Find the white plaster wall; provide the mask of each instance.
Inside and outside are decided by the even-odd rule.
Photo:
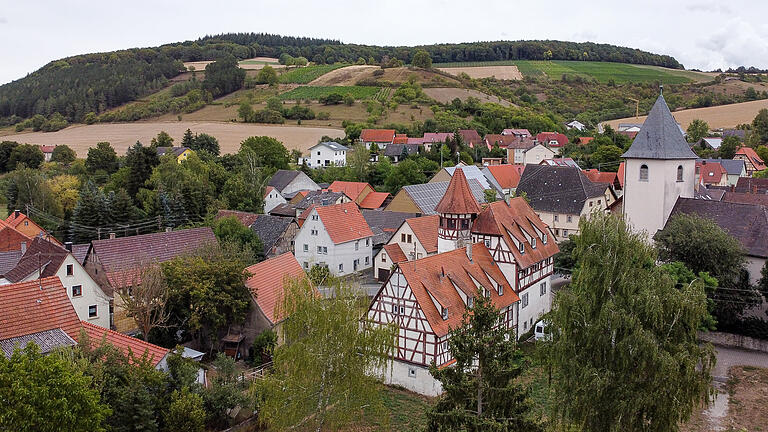
[[[280,191],[283,194],[288,194],[302,190],[319,190],[320,188],[314,181],[305,174],[300,171],[296,178],[287,185],[284,190]]]
[[[548,148],[540,144],[526,151],[524,154],[523,160],[525,164],[534,164],[538,165],[542,160],[546,159],[550,159],[554,157],[555,152]],[[516,157],[517,160],[517,154]]]
[[[275,189],[272,189],[265,199],[264,208],[264,213],[267,214],[278,205],[282,204],[287,202],[283,196]]]
[[[518,332],[521,334],[529,330],[532,324],[535,324],[542,315],[550,311],[552,303],[551,280],[551,276],[549,276],[535,283],[530,287],[517,294],[521,299],[520,306],[518,310]],[[540,286],[543,282],[547,285],[546,294],[540,296]],[[528,305],[522,308],[522,296],[527,293],[528,295]]]
[[[440,382],[433,378],[427,367],[413,365],[400,361],[390,360],[388,366],[383,370],[379,371],[379,375],[386,384],[394,385],[398,385],[416,393],[428,396],[437,396],[443,393],[442,386]],[[415,376],[409,376],[409,369],[415,370]]]
[[[302,267],[307,269],[317,264],[326,263],[331,273],[335,275],[345,275],[355,272],[353,265],[354,259],[359,259],[359,265],[356,271],[360,271],[372,267],[372,242],[370,237],[339,244],[334,244],[327,232],[320,218],[313,220],[313,216],[317,215],[317,211],[313,210],[297,233],[295,244],[295,257]],[[317,254],[317,246],[328,247],[328,254]],[[319,233],[314,237],[311,233],[313,228]],[[343,264],[343,270],[339,270],[339,264]],[[307,251],[304,250],[304,244],[308,245]],[[368,257],[368,261],[366,265],[366,257]],[[354,247],[357,242],[357,249]]]
[[[346,165],[346,151],[342,150],[333,150],[325,146],[318,146],[311,149],[311,156],[308,158],[310,167],[320,167],[325,166],[325,161],[328,160],[332,165],[341,166]]]
[[[110,298],[103,292],[99,286],[73,256],[69,254],[64,261],[56,273],[66,290],[68,296],[74,307],[79,319],[106,328],[110,328],[110,317],[109,306]],[[82,285],[82,295],[77,297],[72,297],[72,285]],[[98,314],[96,318],[89,318],[88,313],[90,305],[96,305]],[[73,264],[73,276],[66,276],[66,269],[68,264]]]

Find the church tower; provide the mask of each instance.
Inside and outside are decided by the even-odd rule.
[[[438,253],[444,253],[464,246],[464,242],[472,241],[470,232],[473,222],[481,210],[476,200],[472,194],[466,178],[461,168],[457,166],[445,193],[435,209],[439,216],[438,239]]]
[[[645,231],[650,238],[659,230],[663,228],[676,202],[679,197],[693,198],[696,183],[695,164],[697,155],[691,150],[661,93],[629,149],[621,156],[625,159],[624,216],[632,227],[637,231]]]

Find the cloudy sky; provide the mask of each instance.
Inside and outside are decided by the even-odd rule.
[[[655,0],[633,1],[617,0],[549,1],[493,0],[458,1],[450,0],[299,0],[267,1],[135,0],[128,2],[69,0],[38,0],[32,1],[0,0],[0,84],[20,78],[52,60],[76,54],[145,46],[195,39],[204,35],[231,32],[262,32],[338,39],[344,42],[383,45],[412,45],[442,42],[465,42],[490,40],[550,39],[609,43],[672,55],[688,68],[712,69],[743,65],[768,68],[768,3],[764,0]]]

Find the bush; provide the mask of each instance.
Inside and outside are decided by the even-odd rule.
[[[299,120],[311,120],[315,118],[315,113],[308,107],[296,105],[288,109],[283,110],[283,116],[288,119]]]
[[[254,366],[259,366],[268,362],[271,361],[271,356],[274,348],[277,342],[277,335],[273,330],[268,329],[261,332],[254,340],[252,346],[252,362]]]
[[[254,112],[252,118],[252,122],[261,123],[282,124],[284,123],[284,119],[281,112],[265,109],[258,111]]]
[[[382,69],[378,69],[373,72],[373,76],[380,76],[384,75],[385,71]]]
[[[325,105],[334,105],[339,104],[344,100],[344,96],[337,92],[336,92],[329,94],[320,98],[319,97],[319,102],[324,104]]]
[[[319,120],[327,120],[330,118],[330,114],[327,112],[322,111],[317,113],[316,118]]]

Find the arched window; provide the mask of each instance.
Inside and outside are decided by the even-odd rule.
[[[682,165],[679,165],[677,169],[677,182],[683,182],[683,169]]]
[[[642,181],[647,182],[648,180],[649,173],[648,172],[648,166],[644,164],[640,166],[639,180]]]

